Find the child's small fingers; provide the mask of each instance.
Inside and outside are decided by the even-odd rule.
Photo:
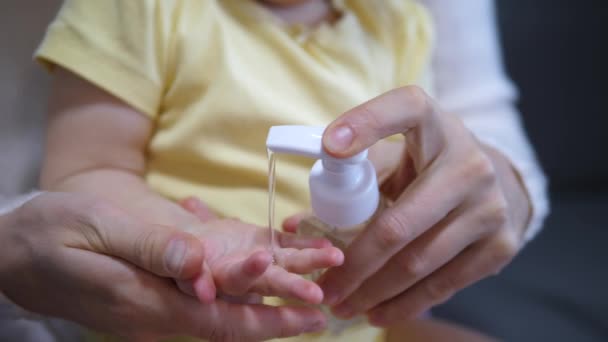
[[[324,238],[308,237],[300,236],[290,233],[278,233],[277,236],[277,240],[280,247],[285,248],[293,248],[297,249],[310,248],[318,248],[331,247],[332,245],[330,241]]]
[[[245,260],[242,263],[241,267],[243,275],[255,279],[262,275],[271,264],[273,260],[272,254],[268,251],[259,251],[254,253]],[[234,280],[242,279],[240,277]]]
[[[215,299],[217,290],[213,278],[212,273],[209,267],[205,261],[203,266],[203,270],[201,274],[195,279],[193,283],[193,287],[196,297],[203,303],[208,304],[212,303]]]
[[[298,224],[304,219],[312,215],[310,212],[302,212],[300,213],[299,213],[289,217],[283,221],[282,225],[283,229],[285,232],[296,233],[297,231]]]
[[[201,222],[205,222],[217,218],[217,217],[210,208],[197,197],[192,196],[179,201],[180,206],[189,212],[197,217]]]
[[[276,256],[278,264],[285,268],[287,271],[300,274],[306,274],[316,270],[332,267],[339,266],[343,263],[344,259],[343,252],[337,248],[333,247],[326,247],[319,249],[314,249],[310,248],[299,250],[293,250],[285,249],[277,252]]]
[[[196,297],[203,303],[207,304],[213,302],[216,296],[216,290],[211,273],[206,264],[205,264],[201,273],[196,277],[192,279],[188,280],[175,280],[178,287],[182,292],[191,296]]]
[[[323,293],[320,287],[314,282],[307,280],[296,274],[290,273],[281,267],[277,266],[270,266],[262,278],[257,281],[252,290],[262,295],[269,296],[275,296],[287,299],[295,299],[312,304],[320,304],[323,299]]]
[[[216,277],[218,285],[225,294],[238,296],[249,292],[254,283],[261,277],[272,263],[272,255],[267,251],[259,251],[254,253],[244,260],[237,261],[225,267]]]

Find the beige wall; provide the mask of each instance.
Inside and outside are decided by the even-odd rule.
[[[34,186],[38,172],[37,167],[41,154],[42,131],[49,77],[33,62],[31,57],[45,30],[48,23],[54,16],[61,1],[57,0],[3,0],[0,9],[0,194],[10,195]]]

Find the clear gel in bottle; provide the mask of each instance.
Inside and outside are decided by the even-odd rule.
[[[325,127],[305,126],[275,126],[270,129],[267,140],[267,149],[275,153],[306,156],[317,160],[310,172],[309,182],[311,205],[314,216],[310,218],[303,220],[298,228],[298,233],[307,236],[319,236],[327,238],[338,248],[345,249],[384,205],[380,198],[375,169],[367,157],[367,150],[349,158],[335,158],[325,153],[322,147],[322,137]],[[356,318],[346,321],[331,316],[327,326],[331,331],[337,334],[345,328],[363,319],[362,317]],[[317,278],[321,272],[315,272],[312,277]]]

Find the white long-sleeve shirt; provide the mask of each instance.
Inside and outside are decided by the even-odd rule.
[[[515,107],[517,96],[516,89],[506,75],[503,67],[496,25],[494,2],[490,0],[420,0],[430,11],[435,20],[436,34],[436,48],[432,63],[435,97],[442,109],[459,115],[467,126],[479,140],[503,153],[519,173],[527,191],[532,204],[532,215],[525,237],[527,241],[534,237],[541,228],[544,219],[548,213],[547,181],[535,157],[534,152],[524,131],[519,114]]]

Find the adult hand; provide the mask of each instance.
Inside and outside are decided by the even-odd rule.
[[[199,239],[187,233],[166,227],[144,224],[105,202],[93,198],[71,194],[47,193],[39,196],[12,213],[0,217],[0,241],[4,242],[0,254],[0,288],[5,295],[23,308],[42,314],[56,316],[75,321],[91,328],[127,337],[131,340],[156,338],[175,335],[188,335],[213,340],[259,340],[294,335],[323,328],[324,318],[320,312],[311,308],[232,304],[219,300],[207,305],[199,303],[196,299],[181,293],[175,286],[172,279],[189,279],[197,275],[204,259],[204,251]]]
[[[400,166],[382,185],[382,190],[394,201],[393,205],[380,214],[350,246],[345,253],[345,261],[342,266],[328,270],[319,282],[325,293],[325,302],[333,307],[334,314],[346,318],[361,313],[367,313],[372,324],[386,326],[401,320],[411,318],[447,299],[457,291],[487,276],[495,274],[515,256],[522,244],[524,231],[530,215],[530,205],[527,194],[516,173],[503,155],[477,141],[456,115],[441,111],[423,91],[416,87],[403,87],[389,92],[349,111],[333,122],[326,130],[323,141],[325,150],[331,155],[338,157],[350,157],[386,137],[396,134],[405,134],[405,147]]]

